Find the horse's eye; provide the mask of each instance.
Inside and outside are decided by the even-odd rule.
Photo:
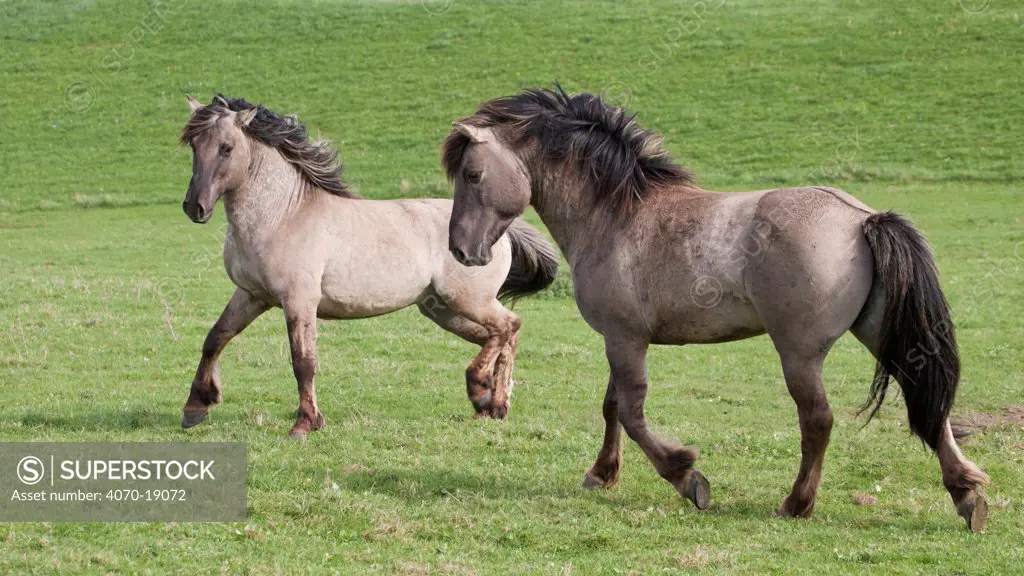
[[[221,156],[226,157],[230,155],[233,149],[232,145],[226,144],[221,144],[219,148],[219,152]]]
[[[474,170],[472,171],[467,171],[465,175],[467,182],[474,184],[480,183],[482,176],[482,170]]]

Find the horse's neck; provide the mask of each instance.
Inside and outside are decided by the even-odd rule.
[[[225,207],[230,228],[247,240],[256,241],[267,236],[289,215],[295,212],[312,197],[313,191],[297,170],[275,150],[257,144],[246,184],[225,197]]]
[[[585,180],[571,170],[565,170],[558,174],[546,174],[533,178],[534,182],[531,203],[571,265],[575,265],[578,260],[588,252],[588,248],[593,242],[607,239],[607,235],[614,232],[614,217],[592,197]]]

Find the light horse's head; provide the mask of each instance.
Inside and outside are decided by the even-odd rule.
[[[246,181],[255,142],[247,136],[244,130],[252,121],[258,111],[257,107],[243,107],[218,96],[211,105],[204,106],[189,95],[188,101],[192,114],[182,133],[181,142],[190,146],[193,154],[192,175],[182,208],[193,222],[206,223],[211,218],[214,207],[220,197],[241,187]]]
[[[582,187],[591,196],[582,204],[562,204],[562,210],[588,209],[588,204],[614,215],[626,214],[653,189],[670,185],[692,185],[692,175],[669,157],[658,134],[642,128],[626,110],[607,104],[597,96],[586,93],[570,96],[556,84],[554,90],[534,89],[484,103],[475,114],[455,123],[443,146],[443,165],[454,186],[454,206],[449,225],[449,247],[454,257],[463,265],[485,265],[491,260],[491,248],[518,215],[542,195],[544,204],[564,201],[568,187]]]

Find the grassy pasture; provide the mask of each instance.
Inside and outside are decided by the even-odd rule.
[[[1024,430],[1011,414],[1024,403],[1024,337],[1019,308],[1024,280],[1024,172],[1023,3],[1013,0],[770,2],[591,3],[238,1],[172,0],[153,2],[0,0],[0,441],[236,441],[249,443],[249,521],[229,524],[9,524],[0,526],[0,573],[147,573],[652,574],[685,572],[780,573],[1003,574],[1018,571],[1024,557]],[[877,209],[894,209],[912,217],[932,241],[957,324],[965,371],[955,415],[982,426],[963,449],[992,476],[988,533],[968,534],[939,481],[937,460],[907,433],[903,403],[895,397],[867,427],[854,413],[866,396],[873,362],[853,338],[840,340],[826,364],[826,383],[837,419],[816,514],[806,522],[773,518],[795,475],[799,454],[797,415],[766,337],[712,347],[652,348],[649,417],[657,431],[701,448],[701,468],[713,484],[713,508],[699,514],[660,479],[635,446],[627,446],[621,485],[595,494],[577,487],[601,443],[600,405],[607,377],[602,342],[577,315],[566,272],[551,292],[517,305],[525,323],[511,417],[503,422],[472,420],[461,373],[475,350],[409,310],[369,321],[321,323],[319,399],[328,426],[302,444],[287,439],[296,403],[281,312],[269,312],[227,349],[221,366],[226,398],[203,425],[184,433],[177,424],[203,338],[231,292],[219,258],[224,224],[222,209],[206,228],[191,224],[179,209],[189,178],[189,154],[175,143],[187,113],[184,92],[206,99],[219,91],[297,115],[341,148],[348,179],[367,197],[448,195],[437,149],[451,122],[483,100],[558,79],[570,90],[601,92],[630,106],[711,189],[736,190],[813,183],[841,186]]]

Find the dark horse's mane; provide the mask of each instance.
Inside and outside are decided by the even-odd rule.
[[[645,129],[625,109],[606,104],[600,97],[587,93],[570,96],[556,82],[554,89],[529,89],[519,94],[492,100],[481,105],[475,114],[459,122],[478,127],[508,126],[512,129],[505,135],[511,145],[518,147],[536,141],[540,158],[550,162],[573,162],[589,180],[599,200],[618,210],[629,211],[635,200],[641,200],[653,188],[669,184],[695,185],[694,177],[690,171],[674,162],[662,146],[662,139],[657,133]],[[468,137],[457,130],[452,130],[443,145],[443,164],[449,178],[453,178],[461,164],[464,151],[470,141]]]
[[[281,116],[261,105],[253,105],[242,99],[229,98],[218,94],[210,105],[197,109],[183,129],[180,140],[183,145],[188,144],[214,126],[219,119],[230,112],[238,112],[255,108],[257,112],[251,122],[241,129],[249,136],[277,150],[288,161],[312,184],[334,195],[350,198],[358,198],[341,179],[342,166],[338,161],[338,150],[327,141],[310,141],[306,127],[294,116]]]

